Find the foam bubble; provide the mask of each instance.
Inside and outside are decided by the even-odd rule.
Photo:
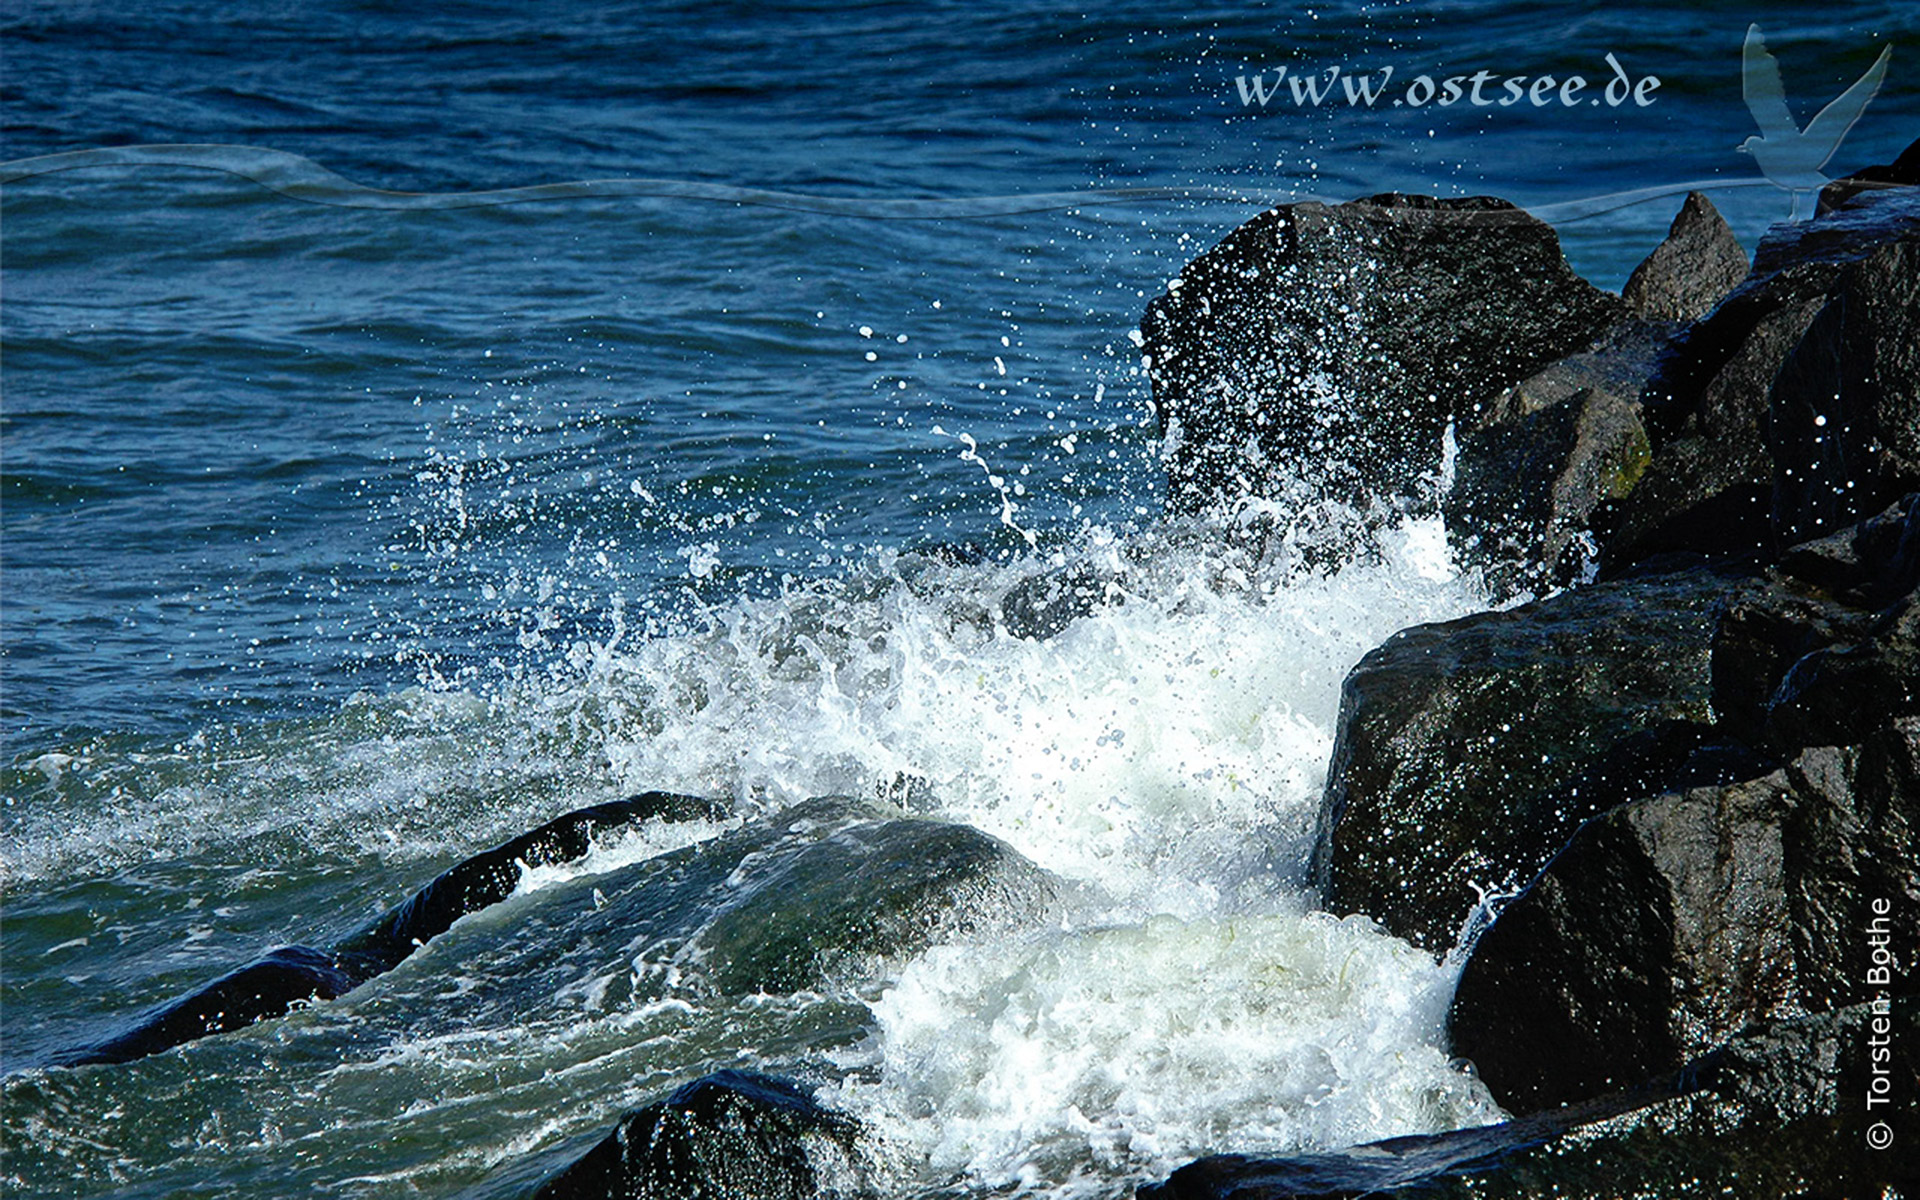
[[[984,946],[944,946],[922,955],[873,1008],[882,1028],[879,1082],[845,1084],[837,1098],[887,1137],[898,1169],[990,1188],[1047,1188],[1060,1195],[1125,1193],[1124,1181],[1160,1176],[1198,1155],[1214,1151],[1286,1153],[1494,1119],[1499,1115],[1478,1082],[1450,1068],[1435,1042],[1452,981],[1432,959],[1358,919],[1281,914],[1262,917],[1184,921],[1170,917]],[[1084,1175],[1090,1164],[1105,1182]]]

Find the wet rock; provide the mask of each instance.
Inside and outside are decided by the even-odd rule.
[[[1769,397],[1768,441],[1774,464],[1772,518],[1775,542],[1783,546],[1831,533],[1879,509],[1920,486],[1920,237],[1881,247],[1845,271],[1777,374]]]
[[[1910,595],[1881,614],[1858,644],[1817,649],[1793,665],[1770,702],[1767,723],[1768,735],[1779,744],[1798,745],[1850,741],[1892,717],[1920,712],[1920,599]]]
[[[1769,746],[1786,755],[1808,745],[1849,743],[1891,717],[1916,711],[1910,687],[1916,664],[1911,626],[1902,624],[1903,601],[1920,581],[1920,496],[1916,494],[1875,517],[1834,535],[1790,549],[1765,577],[1734,595],[1716,636],[1713,661],[1714,708],[1720,728],[1756,746]]]
[[[1781,557],[1780,571],[1828,592],[1854,607],[1877,610],[1920,587],[1920,492],[1903,498],[1876,516],[1827,537],[1793,547]]]
[[[130,1062],[203,1037],[246,1027],[261,1020],[283,1016],[306,1003],[339,997],[359,982],[336,967],[333,955],[303,945],[279,948],[177,1000],[166,1003],[136,1021],[130,1029],[95,1044],[56,1055],[51,1065],[74,1067],[85,1065]]]
[[[1334,207],[1309,202],[1280,207],[1252,219],[1190,265],[1147,310],[1141,332],[1155,399],[1169,442],[1170,507],[1190,513],[1256,496],[1282,509],[1282,523],[1322,502],[1353,505],[1414,493],[1436,465],[1444,427],[1477,412],[1507,388],[1564,355],[1583,349],[1620,315],[1620,302],[1574,276],[1551,228],[1500,200],[1485,197],[1451,200],[1389,194]]]
[[[575,810],[456,865],[363,931],[339,944],[334,953],[344,968],[362,980],[391,969],[431,939],[446,931],[459,918],[506,899],[516,888],[524,868],[565,862],[587,853],[596,834],[654,819],[677,821],[725,818],[727,809],[718,801],[654,791],[617,801]]]
[[[1872,614],[1834,600],[1831,596],[1792,577],[1777,572],[1730,597],[1728,607],[1715,634],[1712,656],[1712,707],[1719,729],[1756,747],[1774,743],[1768,724],[1775,696],[1793,666],[1809,655],[1836,645],[1850,644],[1866,636],[1873,623]],[[1788,751],[1805,742],[1782,746]]]
[[[509,925],[477,927],[463,945],[494,972],[510,975],[519,991],[540,996],[592,990],[600,1007],[636,1005],[674,996],[706,1003],[711,997],[810,992],[856,996],[897,961],[939,941],[1042,922],[1055,913],[1057,880],[1002,842],[970,827],[913,816],[876,800],[831,795],[805,801],[694,844],[594,875],[557,883],[521,899]]]
[[[1449,947],[1481,890],[1517,887],[1531,877],[1589,815],[1630,797],[1701,744],[1689,733],[1639,770],[1621,747],[1635,737],[1710,721],[1712,641],[1733,579],[1699,569],[1590,587],[1525,606],[1402,631],[1362,660],[1345,683],[1338,736],[1318,824],[1312,869],[1334,912],[1366,912],[1395,933],[1433,950]],[[1618,772],[1608,770],[1609,756],[1623,756]]]
[[[1879,1116],[1863,1103],[1876,1069],[1884,1072],[1895,1095],[1912,1096],[1920,1086],[1920,1005],[1888,1003],[1884,1012],[1865,1004],[1757,1028],[1679,1071],[1635,1089],[1491,1126],[1373,1143],[1337,1153],[1270,1159],[1228,1155],[1201,1160],[1174,1173],[1166,1182],[1139,1190],[1143,1200],[1326,1200],[1368,1197],[1383,1200],[1534,1200],[1545,1195],[1571,1200],[1614,1200],[1621,1196],[1880,1196],[1882,1187],[1913,1184],[1916,1175],[1899,1150],[1920,1135],[1920,1119],[1910,1107],[1886,1113],[1895,1148],[1875,1151],[1866,1130]]]
[[[1819,311],[1816,297],[1769,312],[1757,320],[1717,372],[1705,382],[1696,401],[1666,418],[1675,428],[1660,430],[1659,417],[1652,418],[1659,442],[1642,475],[1618,509],[1605,536],[1606,563],[1614,569],[1662,553],[1694,551],[1716,556],[1763,560],[1770,549],[1773,464],[1767,444],[1768,394],[1777,370]]]
[[[987,929],[1035,923],[1049,910],[1056,896],[1053,878],[1001,841],[968,826],[915,818],[882,818],[852,823],[815,842],[745,861],[730,877],[741,898],[725,907],[690,939],[682,957],[698,965],[721,992],[784,994],[820,986],[824,980],[864,976],[869,962],[917,952],[935,941]],[[727,856],[731,848],[716,844],[709,853]]]
[[[1704,316],[1743,280],[1749,268],[1748,257],[1727,223],[1703,193],[1689,192],[1665,239],[1631,274],[1621,293],[1628,309],[1634,316],[1653,321],[1689,321]]]
[[[1806,749],[1787,767],[1741,783],[1688,789],[1633,802],[1592,819],[1479,941],[1463,973],[1448,1022],[1456,1052],[1474,1061],[1496,1099],[1512,1111],[1531,1112],[1605,1093],[1676,1069],[1750,1026],[1873,999],[1858,957],[1878,902],[1891,929],[1919,929],[1920,718],[1905,718],[1873,733],[1856,746]]]
[[[1920,487],[1920,228],[1920,189],[1896,188],[1865,196],[1817,221],[1778,227],[1761,243],[1752,274],[1709,315],[1692,326],[1643,393],[1653,454],[1643,477],[1601,531],[1603,578],[1655,555],[1681,549],[1771,562],[1783,548],[1842,528]]]
[[[1111,603],[1125,600],[1117,573],[1087,563],[1035,575],[1010,588],[1000,603],[1001,618],[1009,634],[1018,638],[1046,640],[1061,632],[1075,620],[1088,615]]]
[[[1650,447],[1641,419],[1636,386],[1584,386],[1558,402],[1472,432],[1461,440],[1454,483],[1444,500],[1450,538],[1463,561],[1479,565],[1498,595],[1569,584],[1585,575],[1596,552],[1587,530],[1601,505],[1630,494],[1646,467]],[[1548,373],[1565,374],[1574,360],[1566,360]]]
[[[1896,186],[1920,185],[1920,140],[1915,140],[1893,163],[1868,167],[1831,182],[1824,187],[1819,194],[1816,216],[1824,216],[1844,206],[1856,196]]]
[[[650,791],[634,797],[573,811],[455,866],[369,927],[327,952],[304,946],[286,946],[140,1018],[127,1030],[95,1044],[55,1055],[53,1065],[68,1066],[133,1061],[212,1034],[228,1032],[283,1015],[308,1002],[334,999],[395,966],[461,917],[507,898],[517,885],[522,867],[554,864],[584,855],[596,833],[652,819],[681,820],[724,817],[724,807],[711,800]]]
[[[529,1200],[687,1200],[699,1197],[730,1200],[813,1200],[821,1195],[840,1194],[859,1176],[855,1145],[860,1126],[850,1118],[823,1108],[807,1089],[785,1078],[725,1069],[685,1085],[667,1097],[624,1115],[614,1130],[578,1160],[539,1186]]]

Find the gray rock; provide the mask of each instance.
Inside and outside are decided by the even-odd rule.
[[[1754,1025],[1874,999],[1862,962],[1873,903],[1884,903],[1891,930],[1920,929],[1920,879],[1916,879],[1916,825],[1920,823],[1920,719],[1908,718],[1878,730],[1855,747],[1807,749],[1789,767],[1740,783],[1679,791],[1627,804],[1592,819],[1479,941],[1464,970],[1448,1021],[1455,1051],[1473,1061],[1497,1100],[1512,1111],[1529,1112],[1584,1099],[1672,1071]]]
[[[1632,273],[1622,291],[1622,297],[1633,316],[1655,321],[1689,321],[1704,316],[1743,280],[1749,268],[1748,257],[1727,223],[1703,193],[1689,192],[1665,239]]]
[[[1470,418],[1507,388],[1562,356],[1585,348],[1619,316],[1620,302],[1574,276],[1550,227],[1492,197],[1446,200],[1388,194],[1335,207],[1308,202],[1274,209],[1246,223],[1193,263],[1148,309],[1141,328],[1156,405],[1169,440],[1170,506],[1189,513],[1255,495],[1297,513],[1324,502],[1360,506],[1413,492],[1436,464],[1446,424]]]
[[[1396,934],[1435,950],[1449,947],[1482,888],[1517,887],[1529,879],[1591,813],[1631,797],[1648,782],[1637,769],[1611,780],[1604,769],[1626,740],[1675,725],[1710,720],[1712,644],[1730,581],[1708,572],[1686,572],[1584,588],[1525,606],[1402,631],[1363,659],[1345,683],[1339,728],[1311,866],[1332,910],[1368,913]]]
[[[1442,501],[1450,538],[1462,560],[1478,566],[1497,595],[1571,584],[1586,574],[1596,553],[1589,531],[1594,516],[1606,503],[1629,495],[1647,466],[1650,445],[1641,418],[1636,385],[1622,387],[1586,386],[1547,407],[1531,408],[1467,435],[1460,443],[1454,484]],[[1580,355],[1549,368],[1547,374],[1567,374]],[[1536,376],[1509,394],[1519,393],[1541,378]]]
[[[1085,563],[1029,577],[1007,591],[1000,603],[1001,617],[1007,631],[1014,637],[1046,641],[1061,632],[1071,623],[1111,603],[1123,602],[1125,597],[1115,573]]]
[[[684,959],[698,965],[715,989],[731,994],[784,994],[821,986],[825,980],[863,977],[873,961],[915,953],[937,940],[983,930],[1037,923],[1049,911],[1056,894],[1053,878],[1001,841],[965,825],[901,817],[853,822],[803,846],[747,859],[728,879],[741,898],[725,905],[688,941]]]

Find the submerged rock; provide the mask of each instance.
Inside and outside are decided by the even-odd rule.
[[[364,979],[391,969],[425,943],[448,929],[459,918],[506,899],[516,889],[524,868],[550,865],[580,857],[588,851],[596,834],[653,819],[672,821],[725,818],[726,806],[716,801],[662,792],[649,792],[626,799],[576,810],[458,864],[367,928],[339,945],[334,952],[342,966]]]
[[[528,1200],[688,1200],[699,1197],[729,1200],[812,1200],[823,1195],[848,1193],[859,1176],[855,1142],[860,1130],[855,1120],[819,1106],[811,1091],[789,1080],[751,1072],[723,1070],[680,1087],[668,1097],[626,1114],[606,1137],[582,1157],[539,1186]]]
[[[1676,1069],[1751,1026],[1873,999],[1861,958],[1876,917],[1890,930],[1920,929],[1920,718],[1905,718],[1851,747],[1806,749],[1789,767],[1735,784],[1690,789],[1633,802],[1591,820],[1481,939],[1464,970],[1449,1019],[1453,1048],[1472,1061],[1502,1106],[1524,1113],[1577,1101]]]
[[[1712,644],[1730,580],[1703,570],[1584,588],[1522,607],[1402,631],[1363,659],[1345,681],[1337,740],[1316,833],[1312,870],[1333,911],[1367,913],[1397,934],[1435,951],[1449,947],[1482,891],[1518,887],[1543,865],[1587,816],[1630,797],[1685,761],[1701,741],[1690,725],[1711,720]],[[1630,754],[1634,737],[1652,738]]]
[[[1031,924],[1048,912],[1056,896],[1052,877],[996,838],[967,826],[890,814],[876,808],[858,811],[864,819],[784,852],[751,854],[730,876],[739,898],[723,905],[688,941],[681,959],[699,966],[713,986],[725,993],[789,993],[819,986],[828,979],[867,974],[866,962],[918,952],[937,940],[980,930]],[[732,848],[723,842],[688,857],[731,856]],[[809,821],[820,801],[789,810]]]
[[[1253,218],[1191,264],[1148,309],[1141,325],[1147,368],[1169,449],[1169,504],[1177,512],[1195,512],[1250,496],[1278,504],[1283,523],[1326,501],[1355,506],[1413,492],[1437,465],[1443,430],[1559,357],[1584,348],[1618,316],[1621,303],[1578,278],[1566,264],[1553,229],[1503,201],[1485,197],[1448,200],[1390,194],[1332,207],[1312,202],[1283,206]]]
[[[1000,603],[1001,618],[1009,634],[1018,638],[1045,640],[1057,635],[1075,620],[1088,615],[1113,602],[1125,600],[1118,572],[1088,564],[1081,564],[1066,568],[1047,571],[1024,580],[1007,591]]]
[[[284,1016],[304,1004],[337,998],[360,981],[337,967],[334,955],[305,946],[287,946],[273,949],[259,959],[147,1014],[126,1031],[94,1044],[55,1055],[51,1065],[71,1067],[130,1062],[203,1037],[239,1029],[263,1020]]]
[[[303,946],[280,947],[180,999],[154,1009],[121,1034],[54,1056],[52,1065],[69,1066],[133,1061],[212,1034],[234,1031],[265,1019],[278,1018],[309,1002],[334,999],[395,966],[460,918],[511,896],[524,866],[550,865],[586,854],[596,833],[653,819],[678,820],[721,817],[725,811],[717,802],[662,792],[651,792],[573,811],[457,865],[367,928],[329,951]]]

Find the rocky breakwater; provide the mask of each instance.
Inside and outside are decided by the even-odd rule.
[[[1750,268],[1709,202],[1695,195],[1619,300],[1569,302],[1607,318],[1570,348],[1553,335],[1490,359],[1449,405],[1458,455],[1440,496],[1457,553],[1510,600],[1543,599],[1395,635],[1350,675],[1312,865],[1331,909],[1364,913],[1427,949],[1465,960],[1448,1032],[1514,1122],[1299,1160],[1204,1159],[1156,1189],[1167,1196],[1635,1194],[1878,1195],[1920,1162],[1920,872],[1920,326],[1920,189],[1882,185],[1836,196],[1819,219],[1770,231]],[[1193,273],[1149,312],[1156,361],[1205,361],[1216,325],[1167,326],[1168,313],[1206,311],[1214,300]],[[1212,443],[1261,445],[1257,413],[1306,403],[1295,393],[1215,410]],[[1464,315],[1451,313],[1428,346],[1392,330],[1404,354],[1446,361]],[[1467,253],[1490,233],[1437,223],[1431,236]],[[1254,277],[1243,273],[1223,302],[1257,308]],[[1287,325],[1296,301],[1285,291],[1270,298],[1267,323]],[[1417,277],[1416,263],[1373,271],[1375,279]],[[1269,214],[1252,225],[1287,228],[1298,216]],[[1518,237],[1533,247],[1552,237],[1542,226]]]

